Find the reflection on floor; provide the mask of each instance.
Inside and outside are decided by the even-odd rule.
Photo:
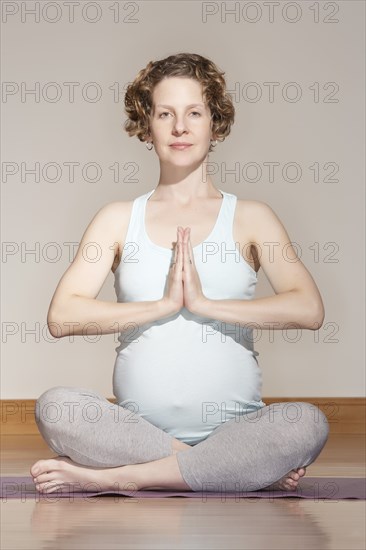
[[[1,503],[2,549],[31,550],[98,549],[188,549],[292,549],[336,550],[365,549],[365,501],[316,501],[295,498],[275,499],[207,500],[182,498],[134,499],[127,497],[110,496],[101,498],[59,499],[35,501],[8,500]],[[330,436],[324,449],[315,462],[307,468],[307,476],[365,477],[365,437],[361,435],[334,435]],[[1,440],[2,458],[1,475],[29,475],[29,468],[37,459],[56,456],[39,436],[23,436],[3,436]]]

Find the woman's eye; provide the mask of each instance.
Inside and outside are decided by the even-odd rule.
[[[160,119],[161,117],[166,118],[162,116],[164,115],[171,114],[168,112],[164,112],[160,114],[159,117]],[[202,115],[198,112],[192,112],[192,114],[195,114],[200,116]]]

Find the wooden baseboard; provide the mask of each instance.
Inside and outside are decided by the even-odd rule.
[[[270,398],[262,397],[263,402],[267,405],[280,402],[293,402],[297,401],[310,402],[320,409],[326,416],[328,420],[330,428],[330,434],[365,434],[365,398],[315,397],[287,398]],[[0,400],[1,405],[0,424],[0,433],[3,435],[39,435],[39,431],[35,421],[34,412],[36,399],[12,399],[10,400]],[[115,398],[107,398],[111,403],[115,403]]]

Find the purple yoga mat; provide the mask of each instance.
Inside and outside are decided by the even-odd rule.
[[[83,491],[75,491],[71,486],[69,492],[59,489],[52,493],[39,493],[36,489],[32,477],[17,477],[1,477],[0,497],[4,503],[9,499],[19,499],[24,500],[35,499],[39,500],[44,499],[70,498],[85,498],[116,495],[126,496],[134,498],[151,498],[178,497],[199,498],[205,501],[208,498],[224,499],[229,498],[266,498],[270,500],[274,498],[292,497],[319,500],[334,500],[353,499],[366,500],[366,478],[313,477],[301,477],[295,491],[272,490],[225,492],[212,492],[205,490],[197,492],[190,491],[186,492],[182,491],[144,490],[136,491],[133,485],[111,491],[100,491],[95,483],[84,484]]]

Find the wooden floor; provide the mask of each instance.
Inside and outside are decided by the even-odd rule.
[[[53,501],[9,500],[1,503],[1,550],[44,550],[86,549],[91,550],[126,549],[130,550],[155,549],[243,549],[254,550],[289,549],[340,550],[365,549],[365,501],[347,500],[331,501],[304,499],[234,499],[225,501],[182,498],[140,499],[112,496],[101,499],[63,499]],[[365,477],[365,435],[339,435],[330,435],[326,445],[316,462],[308,467],[306,476]],[[29,475],[29,468],[37,459],[55,456],[39,436],[3,436],[1,441],[2,455],[1,475]]]

